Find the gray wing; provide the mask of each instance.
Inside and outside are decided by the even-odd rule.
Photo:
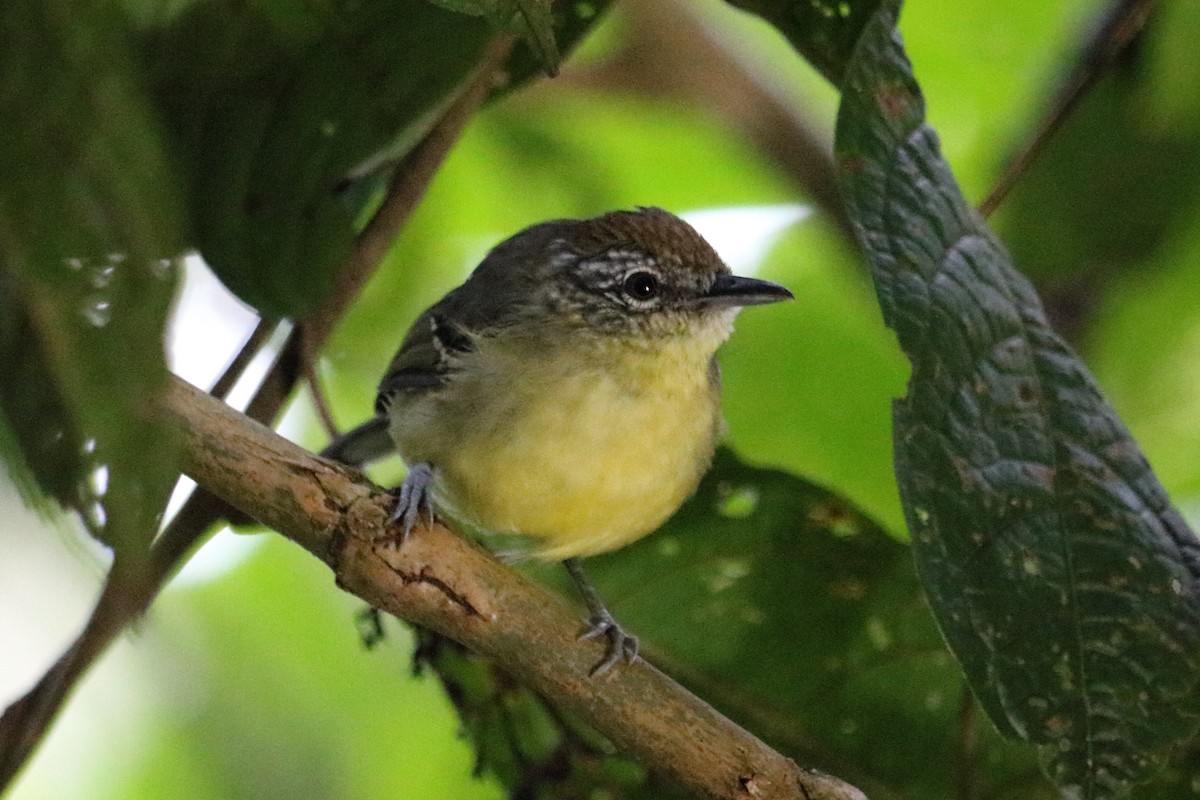
[[[556,220],[528,228],[494,248],[465,282],[420,316],[409,331],[379,385],[376,403],[376,412],[383,415],[395,397],[401,393],[433,391],[444,385],[453,374],[462,356],[474,349],[476,341],[518,323],[532,312],[537,313],[536,299],[548,279],[553,266],[551,257],[566,231],[577,223],[566,220]]]
[[[445,384],[454,372],[458,358],[474,349],[474,339],[479,334],[451,316],[453,306],[447,304],[449,297],[422,314],[409,331],[379,384],[375,406],[377,414],[384,414],[397,394],[434,390]]]
[[[478,339],[491,335],[508,324],[512,314],[512,298],[502,293],[480,291],[471,285],[478,272],[465,283],[446,295],[443,299],[423,313],[411,327],[378,386],[375,413],[384,415],[394,398],[401,393],[419,393],[438,389],[451,379],[463,356],[474,350]]]

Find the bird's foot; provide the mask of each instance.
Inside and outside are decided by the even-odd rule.
[[[581,635],[580,639],[589,640],[604,637],[609,641],[604,657],[589,672],[590,677],[598,677],[609,671],[614,665],[623,660],[627,663],[632,663],[638,658],[638,639],[624,630],[607,610],[603,610],[588,619],[589,628]]]
[[[590,677],[597,677],[606,673],[621,660],[631,664],[638,658],[638,642],[637,638],[625,632],[608,610],[596,590],[586,578],[577,558],[566,558],[563,563],[580,594],[591,615],[588,621],[589,628],[580,636],[582,640],[596,639],[602,636],[607,638],[608,644],[604,657],[589,672]]]
[[[432,465],[425,463],[417,463],[410,468],[398,490],[397,504],[389,519],[389,525],[400,522],[400,531],[398,544],[402,545],[407,539],[425,511],[428,526],[432,526],[434,519],[432,492],[434,473]]]

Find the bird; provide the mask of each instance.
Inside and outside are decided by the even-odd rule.
[[[492,248],[466,280],[416,318],[379,383],[373,418],[331,442],[321,455],[356,467],[398,451],[407,468],[393,515],[402,545],[425,513],[432,522],[434,509],[485,532],[516,534],[533,542],[529,556],[563,562],[590,613],[584,639],[607,638],[607,648],[590,674],[600,676],[621,661],[637,660],[637,638],[623,630],[585,577],[579,559],[615,550],[655,531],[693,493],[710,465],[723,425],[716,351],[731,333],[739,309],[793,298],[792,292],[777,283],[733,274],[710,244],[687,222],[660,207],[639,207],[582,219],[555,219],[528,227]]]

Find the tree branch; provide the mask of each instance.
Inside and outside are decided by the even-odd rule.
[[[618,667],[598,680],[587,677],[599,644],[579,641],[580,619],[576,611],[481,548],[440,525],[420,529],[399,549],[385,532],[394,497],[370,485],[357,473],[317,457],[177,378],[165,397],[165,413],[182,438],[182,464],[186,473],[209,491],[308,550],[331,567],[338,585],[376,607],[449,637],[492,660],[553,703],[587,720],[625,753],[670,776],[699,796],[711,798],[794,798],[808,800],[866,800],[859,790],[833,777],[803,769],[739,727],[644,661]]]
[[[1064,123],[1090,89],[1094,87],[1112,64],[1137,38],[1157,5],[1157,0],[1116,0],[1102,15],[1101,22],[1086,42],[1069,74],[1056,91],[1047,109],[1030,137],[1011,160],[989,195],[980,203],[978,210],[983,217],[989,217],[1003,201],[1022,176],[1027,172],[1049,141]]]

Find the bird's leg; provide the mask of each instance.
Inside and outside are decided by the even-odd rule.
[[[628,663],[632,663],[638,656],[638,642],[637,638],[625,632],[614,618],[603,602],[596,590],[587,580],[577,558],[567,558],[563,563],[580,594],[590,614],[588,622],[590,627],[580,638],[585,639],[593,639],[604,635],[608,640],[608,646],[604,658],[589,671],[593,678],[605,673],[620,660],[624,659]]]
[[[422,462],[411,466],[399,488],[397,504],[389,520],[389,524],[401,521],[400,544],[404,543],[419,520],[423,510],[427,513],[428,523],[431,527],[434,520],[432,496],[432,487],[434,479],[434,473],[432,465]]]

